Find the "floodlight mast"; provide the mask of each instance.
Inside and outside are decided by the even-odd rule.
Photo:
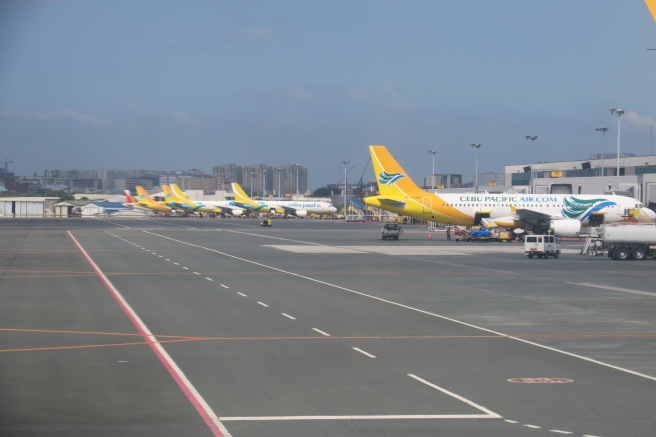
[[[427,151],[429,152],[428,153],[432,155],[432,164],[431,183],[431,188],[435,189],[436,188],[435,179],[435,156],[438,150],[432,149]]]
[[[348,164],[351,162],[348,160],[342,160],[341,162],[344,166],[344,217],[345,223],[347,220],[347,170]]]
[[[538,135],[525,135],[526,139],[531,141],[530,163],[530,172],[529,185],[531,189],[531,193],[535,192],[534,191],[533,180],[534,180],[533,169],[533,145],[534,141],[538,139]]]
[[[479,150],[482,144],[478,143],[473,143],[469,145],[471,146],[471,147],[476,149],[475,152],[475,191],[477,194],[478,190],[478,148]]]
[[[604,151],[605,137],[605,133],[609,130],[609,126],[603,126],[595,129],[598,131],[602,132],[602,135],[604,138],[602,142],[601,167],[601,176],[605,176],[605,160]]]
[[[611,115],[617,114],[618,118],[617,143],[617,167],[616,174],[619,178],[620,174],[620,145],[621,123],[621,117],[627,110],[620,108],[612,108],[610,111]]]

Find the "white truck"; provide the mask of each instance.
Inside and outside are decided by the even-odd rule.
[[[393,239],[398,240],[400,235],[402,232],[402,227],[397,223],[389,222],[385,223],[381,231],[383,240],[388,239]]]
[[[625,260],[629,259],[638,260],[643,260],[649,257],[656,258],[656,224],[649,223],[633,224],[617,223],[619,224],[608,224],[597,227],[590,228],[584,245],[580,253],[592,256],[597,256],[602,255],[607,252],[609,258],[616,260]]]
[[[529,259],[535,256],[539,258],[548,258],[550,255],[557,259],[560,254],[560,243],[558,237],[551,235],[527,235],[524,239],[524,250]]]

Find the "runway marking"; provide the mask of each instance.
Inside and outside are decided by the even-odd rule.
[[[68,234],[92,268],[97,274],[101,281],[141,334],[145,340],[149,341],[151,349],[159,359],[191,403],[195,408],[203,420],[208,426],[214,436],[219,437],[230,437],[230,434],[214,412],[183,372],[177,364],[167,352],[161,344],[157,343],[157,339],[119,291],[88,254],[82,246],[73,235],[71,231],[67,231]]]
[[[205,277],[205,279],[211,282],[215,281],[212,279],[213,278]]]
[[[355,347],[352,348],[352,349],[368,357],[373,358],[377,358],[376,356],[365,351],[359,348]]]
[[[311,329],[327,337],[331,337],[329,336],[331,335],[323,331],[316,328],[313,328]]]
[[[556,433],[569,435],[573,434],[573,432],[558,430],[548,430],[551,432]]]
[[[597,288],[628,293],[656,297],[656,293],[652,292],[643,291],[624,288],[603,285],[583,282],[579,283],[575,282],[565,282],[568,284],[584,286],[588,287]]]
[[[471,401],[448,390],[434,384],[413,374],[406,374],[410,377],[441,392],[446,394],[467,404],[480,411],[486,413],[487,417],[494,418],[501,418],[503,417],[494,412]]]
[[[221,287],[227,289],[231,288],[230,287],[226,285],[222,284],[220,284]]]
[[[201,275],[200,274],[199,272],[195,272],[194,270],[193,274],[197,275]]]
[[[494,334],[547,350],[616,370],[646,379],[656,381],[656,377],[651,376],[607,363],[577,354],[569,352],[514,336],[506,334],[449,317],[441,315],[372,295],[335,284],[278,268],[223,252],[218,250],[176,239],[160,234],[148,231],[142,231],[145,233],[193,247],[198,248],[224,256],[275,271],[347,292],[351,293],[419,313],[449,321],[478,330]]]
[[[283,316],[288,318],[292,320],[296,320],[296,318],[292,316],[285,313],[281,313]]]
[[[243,293],[239,292],[237,292],[237,294],[243,297],[247,297],[247,295]]]
[[[269,307],[268,305],[262,302],[258,301],[257,303],[262,306],[265,307]]]
[[[541,429],[542,427],[536,425],[526,424],[522,426],[524,426],[525,427],[535,429]]]
[[[463,414],[461,415],[354,415],[332,416],[268,416],[255,417],[244,416],[228,417],[222,416],[218,418],[223,422],[238,421],[284,421],[337,420],[403,420],[434,419],[485,419],[492,418],[488,415],[478,414]]]

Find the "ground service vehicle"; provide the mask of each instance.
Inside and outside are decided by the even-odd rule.
[[[597,256],[602,254],[607,251],[608,257],[617,260],[625,260],[629,259],[638,260],[642,260],[648,257],[652,257],[656,258],[656,224],[648,223],[643,224],[625,224],[603,225],[598,227],[590,228],[586,241],[580,253],[592,256]]]
[[[529,258],[533,258],[533,256],[537,256],[539,258],[547,258],[550,256],[557,258],[560,253],[560,243],[558,238],[552,235],[526,235],[524,242],[524,247],[525,253]]]
[[[382,229],[382,240],[389,239],[393,239],[398,240],[399,236],[402,231],[401,226],[397,223],[385,223]]]

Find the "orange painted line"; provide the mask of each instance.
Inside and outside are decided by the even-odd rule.
[[[59,346],[36,348],[8,349],[0,350],[0,353],[22,352],[45,351],[76,349],[98,348],[105,347],[118,347],[123,346],[144,345],[148,345],[160,343],[165,343],[184,342],[202,340],[204,339],[197,339],[191,338],[187,339],[167,340],[155,342],[150,342],[146,341],[142,342],[117,343],[109,344],[95,344],[91,345],[69,346]]]
[[[135,336],[142,337],[142,335],[138,333],[128,333],[106,332],[84,331],[56,330],[30,329],[18,328],[0,328],[0,331],[19,332],[44,333],[57,333],[70,334],[93,335],[102,335],[125,336]],[[163,338],[190,339],[203,339],[203,337],[191,336],[184,336],[162,335],[156,335],[156,337]]]

